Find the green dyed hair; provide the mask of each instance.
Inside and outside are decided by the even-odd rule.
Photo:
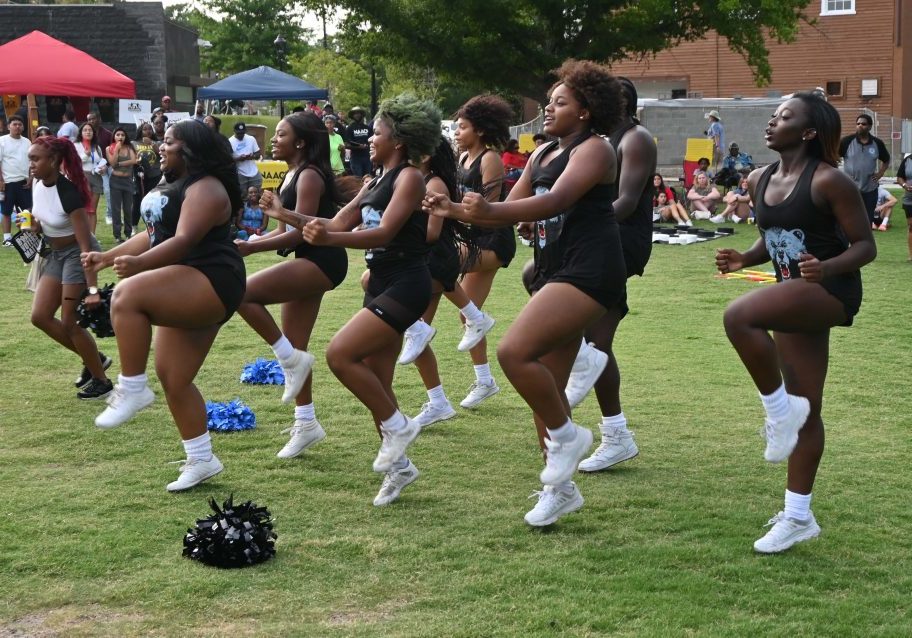
[[[377,116],[390,126],[393,138],[397,139],[406,147],[409,160],[416,166],[420,164],[423,156],[433,156],[441,136],[441,112],[431,101],[421,99],[409,92],[381,102]]]

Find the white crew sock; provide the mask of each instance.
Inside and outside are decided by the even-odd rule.
[[[492,377],[489,364],[485,363],[486,364],[475,365],[473,366],[477,382],[484,385],[490,385],[494,382]]]
[[[810,506],[812,498],[812,494],[803,495],[786,490],[785,497],[784,516],[788,518],[799,521],[806,521],[810,516]]]
[[[12,236],[11,233],[4,233],[4,241],[9,240],[11,240]]]
[[[193,460],[197,459],[207,461],[212,460],[212,445],[209,432],[207,430],[204,434],[189,440],[182,441],[188,460]]]
[[[409,465],[409,460],[407,456],[403,455],[400,458],[393,462],[390,468],[389,472],[397,472],[405,469]]]
[[[780,422],[788,416],[789,406],[788,394],[787,394],[784,383],[770,395],[759,394],[769,419],[774,422]]]
[[[381,427],[385,430],[391,432],[397,432],[403,430],[407,425],[406,417],[397,409],[390,418],[381,421]]]
[[[573,481],[567,481],[562,483],[554,484],[552,486],[555,492],[566,494],[570,494],[574,491]]]
[[[619,433],[625,433],[629,432],[627,425],[627,420],[623,412],[612,416],[602,416],[602,422],[600,428],[603,434],[610,429],[615,430]]]
[[[295,350],[293,346],[284,334],[271,346],[274,353],[281,364],[288,362],[294,356]]]
[[[295,406],[294,413],[295,420],[307,421],[311,421],[315,420],[315,409],[313,403],[308,403],[310,404],[299,406]]]
[[[449,403],[441,384],[435,387],[427,390],[427,395],[432,406],[439,408],[446,407]]]
[[[128,393],[136,394],[141,392],[148,384],[148,376],[144,373],[139,375],[131,376],[118,375],[118,384]]]
[[[474,323],[480,322],[483,318],[483,313],[471,300],[465,307],[460,309],[460,311],[467,321]]]
[[[553,441],[560,443],[568,442],[574,440],[576,436],[576,430],[574,425],[569,418],[568,418],[564,424],[559,427],[554,429],[546,428],[549,438]]]

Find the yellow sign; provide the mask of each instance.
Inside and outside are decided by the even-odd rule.
[[[3,105],[7,120],[8,119],[17,112],[21,104],[21,99],[19,95],[3,95]]]
[[[262,189],[267,189],[278,190],[287,171],[288,167],[286,163],[282,161],[258,161],[256,163],[259,171],[263,178]]]

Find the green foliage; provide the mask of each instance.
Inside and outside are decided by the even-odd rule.
[[[371,81],[369,72],[357,63],[346,57],[329,49],[317,47],[300,56],[293,57],[290,61],[291,73],[319,88],[325,88],[329,91],[330,99],[337,111],[344,114],[349,109],[355,106],[370,107]]]
[[[417,66],[433,68],[442,79],[457,79],[486,90],[497,86],[531,96],[542,97],[550,82],[548,73],[568,57],[585,58],[609,62],[630,56],[648,56],[683,41],[701,38],[712,28],[729,40],[732,49],[747,60],[759,85],[769,81],[771,75],[764,35],[780,41],[792,41],[809,0],[713,0],[699,3],[676,0],[593,0],[589,2],[557,2],[553,0],[467,0],[457,3],[446,0],[342,0],[349,12],[343,24],[342,38],[365,53]]]

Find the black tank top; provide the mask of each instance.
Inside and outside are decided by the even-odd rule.
[[[780,204],[770,205],[765,202],[765,193],[771,176],[779,166],[778,161],[766,168],[758,180],[754,205],[757,225],[764,240],[775,269],[777,280],[800,278],[799,257],[800,253],[809,253],[821,261],[837,256],[846,250],[849,244],[832,211],[817,208],[811,197],[811,182],[820,160],[810,157],[791,193]],[[859,270],[849,274],[861,277]]]
[[[655,190],[651,178],[644,185],[643,191],[638,198],[634,211],[626,218],[618,222],[628,275],[642,275],[651,253],[652,241],[652,228],[653,198]],[[617,198],[622,170],[623,158],[618,148],[624,136],[638,125],[635,121],[629,121],[610,135],[609,140],[617,155],[617,174],[618,178],[614,190],[615,194],[613,202]],[[649,172],[650,176],[655,174],[656,167],[654,163]]]
[[[194,183],[206,176],[201,174],[187,176],[170,183],[163,181],[145,196],[141,202],[140,210],[148,230],[152,248],[174,237],[181,214],[181,210],[186,190]],[[227,265],[236,266],[239,262],[243,270],[243,261],[230,236],[231,216],[228,214],[224,223],[213,227],[178,263],[186,265],[200,266],[209,265]]]
[[[427,215],[418,208],[410,216],[387,246],[370,249],[365,252],[365,258],[369,269],[380,266],[405,265],[415,262],[424,262],[428,251],[427,236]],[[385,210],[392,199],[395,181],[403,169],[410,165],[403,163],[392,170],[372,180],[368,186],[368,192],[359,203],[363,229],[375,228],[379,226]]]
[[[461,196],[468,192],[473,192],[486,195],[487,190],[496,185],[490,184],[484,184],[481,169],[482,158],[490,151],[486,148],[482,153],[478,155],[467,169],[465,163],[468,159],[468,152],[461,157],[457,167],[457,186]]]
[[[301,165],[295,171],[290,182],[278,195],[284,208],[295,212],[297,205],[297,183],[302,171],[309,168],[315,171],[324,180],[324,190],[320,197],[315,217],[330,219],[335,215],[336,208],[332,198],[332,184],[327,177],[318,168],[308,165]],[[332,252],[345,251],[341,248],[324,246],[313,246],[302,239],[294,249],[295,256],[314,259],[317,255]],[[295,229],[288,232],[300,232]]]
[[[562,258],[559,241],[565,216],[563,212],[545,220],[539,220],[535,222],[535,234],[533,241],[534,258],[538,277],[547,277],[558,269]],[[549,192],[565,167],[569,156],[569,150],[576,146],[576,141],[572,144],[546,166],[541,167],[541,158],[553,151],[559,142],[552,141],[534,158],[530,170],[531,181],[534,195],[540,195]]]

